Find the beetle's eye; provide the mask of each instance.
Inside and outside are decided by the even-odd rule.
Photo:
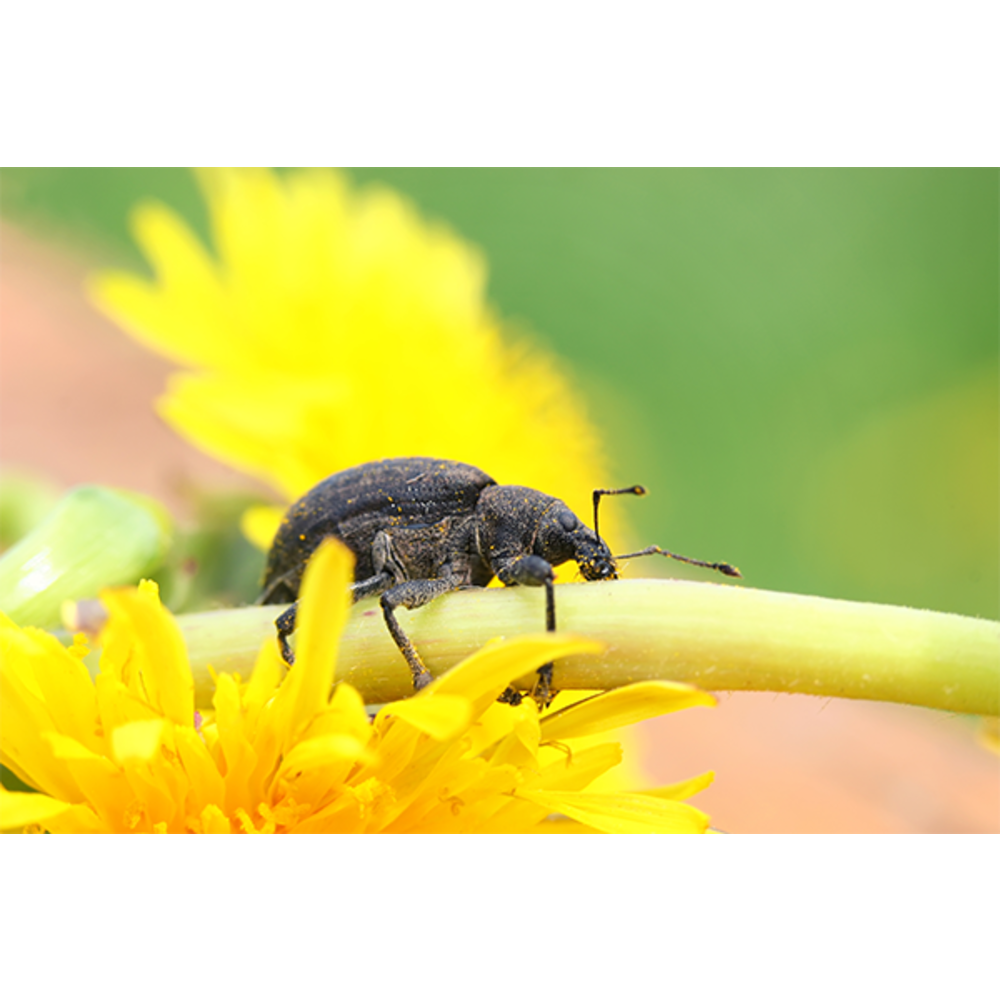
[[[568,511],[566,511],[559,514],[559,522],[563,529],[569,532],[574,531],[580,523],[577,517]]]

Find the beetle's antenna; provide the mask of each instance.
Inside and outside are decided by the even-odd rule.
[[[594,527],[595,535],[600,539],[598,524],[598,509],[601,496],[627,494],[641,496],[647,493],[646,488],[640,485],[636,485],[628,488],[618,489],[597,489],[593,491],[594,519]]]
[[[614,556],[616,561],[654,554],[659,554],[672,559],[696,566],[714,570],[728,576],[742,578],[739,569],[725,562],[707,562],[687,557],[664,550],[658,546],[654,545],[640,551],[628,554]]]

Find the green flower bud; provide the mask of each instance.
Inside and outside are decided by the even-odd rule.
[[[159,503],[139,494],[87,484],[66,494],[43,522],[0,557],[0,608],[18,624],[51,627],[59,625],[62,602],[96,596],[101,588],[135,583],[162,563],[172,536],[172,519]]]
[[[0,476],[0,550],[8,548],[34,529],[56,504],[59,498],[59,490],[40,477],[5,468]]]

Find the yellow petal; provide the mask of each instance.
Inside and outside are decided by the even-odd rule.
[[[32,629],[26,630],[30,643],[29,655],[37,688],[53,720],[53,728],[72,736],[94,749],[98,746],[95,730],[98,722],[96,697],[93,680],[79,657],[72,654],[53,636]]]
[[[262,644],[257,656],[250,680],[242,690],[242,700],[246,718],[246,730],[248,737],[252,739],[256,732],[258,719],[263,708],[271,700],[278,689],[286,669],[275,642],[271,640]]]
[[[373,736],[373,729],[360,694],[352,687],[342,683],[337,685],[328,708],[313,719],[303,732],[302,741],[310,740],[320,736],[345,735],[350,737],[363,747],[367,747]],[[328,787],[343,783],[350,765],[342,764],[340,766],[331,768],[328,777]],[[364,756],[367,762],[374,763],[374,756]]]
[[[0,786],[0,830],[17,830],[33,824],[45,825],[46,821],[70,809],[70,804],[45,795],[20,792],[11,792]]]
[[[981,717],[977,735],[977,739],[981,746],[995,754],[1000,755],[1000,717]]]
[[[201,823],[201,832],[207,834],[228,834],[232,832],[230,821],[218,806],[209,803],[202,811],[200,819]]]
[[[275,290],[284,290],[283,278],[289,264],[281,259],[286,243],[284,188],[273,174],[262,170],[216,170],[200,170],[196,176],[207,195],[214,242],[226,270],[226,285],[237,324],[245,330],[247,343],[244,350],[220,362],[231,367],[249,364],[264,348],[277,344],[282,336],[281,297]]]
[[[627,793],[607,794],[591,794],[584,792],[517,791],[516,796],[556,813],[560,813],[603,832],[621,834],[644,833],[704,833],[708,827],[708,817],[693,807],[672,800]]]
[[[157,273],[157,282],[150,283],[120,272],[104,272],[89,281],[88,291],[93,301],[130,333],[148,346],[179,362],[195,365],[224,364],[244,346],[225,336],[232,326],[216,266],[188,226],[163,206],[150,203],[139,207],[133,212],[130,220],[134,234]]]
[[[545,717],[542,721],[542,738],[547,741],[592,735],[681,709],[698,705],[711,706],[717,702],[712,695],[689,685],[665,681],[648,681],[630,685],[600,694]]]
[[[481,712],[469,733],[470,743],[469,753],[473,756],[488,752],[512,731],[517,718],[509,705],[494,701]]]
[[[117,832],[149,832],[156,821],[174,821],[191,785],[182,770],[170,765],[176,754],[171,744],[171,733],[164,719],[130,722],[112,732],[109,742],[119,759],[119,764],[93,753],[77,741],[58,733],[45,734],[52,745],[54,754],[65,761],[82,791],[81,797]],[[182,827],[177,819],[175,832],[181,832]]]
[[[349,586],[353,576],[353,556],[343,543],[330,539],[320,545],[307,566],[300,594],[297,617],[298,635],[296,662],[283,683],[277,699],[281,706],[284,746],[289,747],[301,727],[328,706],[335,671],[339,641],[350,607]]]
[[[208,749],[195,730],[184,727],[177,727],[174,736],[181,764],[190,781],[192,800],[187,810],[189,814],[197,814],[205,805],[214,804],[221,806],[225,804],[225,784]]]
[[[563,759],[544,768],[536,775],[530,777],[521,785],[522,790],[561,791],[559,790],[578,791],[588,787],[590,783],[614,767],[620,765],[622,758],[622,747],[616,743],[607,743],[570,753]]]
[[[642,791],[641,794],[662,798],[678,800],[685,800],[710,786],[714,780],[715,772],[709,771],[681,782]]]
[[[168,378],[168,395],[157,402],[156,411],[183,436],[203,450],[229,465],[257,476],[289,496],[303,493],[331,470],[316,463],[304,468],[301,454],[287,443],[302,439],[304,431],[301,425],[311,414],[302,412],[314,396],[320,399],[315,404],[320,410],[336,405],[340,409],[363,404],[343,381],[343,375],[330,377],[321,385],[312,381],[282,379],[271,367],[258,372],[248,372],[235,376],[229,373],[181,373]],[[282,406],[291,396],[296,399],[295,407]],[[249,395],[256,399],[255,407],[245,405]]]
[[[465,696],[439,693],[432,697],[424,698],[413,698],[388,704],[378,714],[379,720],[392,719],[401,719],[436,740],[443,741],[452,739],[467,728],[471,720],[472,714],[470,702]]]
[[[417,697],[428,697],[437,694],[461,694],[473,704],[473,716],[480,714],[511,681],[529,674],[551,660],[568,656],[600,653],[604,648],[601,643],[570,635],[544,634],[523,636],[489,644],[434,681]]]
[[[13,646],[5,642],[0,652],[0,703],[2,707],[2,724],[0,728],[0,762],[9,767],[26,783],[59,799],[75,803],[81,798],[80,790],[66,763],[53,754],[51,746],[43,734],[56,728],[47,706],[40,696],[30,667],[18,657]]]
[[[44,826],[51,834],[104,834],[118,832],[99,817],[91,806],[87,804],[78,804],[70,807],[64,812],[59,813],[45,821]]]
[[[5,753],[0,744],[0,764],[8,769],[21,781],[26,785],[30,787],[39,787],[39,782],[35,781],[24,769],[19,766],[18,762]]]
[[[144,720],[128,723],[113,730],[111,734],[111,748],[114,759],[119,763],[127,761],[148,761],[157,753],[164,730],[165,720]]]
[[[352,784],[357,786],[371,779],[383,783],[393,780],[410,765],[419,743],[428,741],[415,727],[394,725],[390,722],[376,730],[376,737],[372,745],[378,757],[377,762],[364,767],[352,779]]]
[[[363,833],[362,806],[353,788],[349,787],[330,804],[290,825],[288,832],[298,834]]]
[[[494,807],[490,812],[485,814],[470,828],[469,832],[485,834],[497,834],[520,833],[533,830],[535,826],[546,818],[548,807],[533,803],[524,797],[511,797],[497,809],[495,801],[487,804]]]
[[[498,803],[510,802],[509,794],[517,784],[518,772],[514,766],[495,767],[481,760],[448,761],[431,761],[431,768],[425,768],[425,777],[433,773],[433,792],[426,786],[421,794],[410,795],[405,808],[383,826],[382,831],[388,833],[468,833],[481,822],[483,811],[495,810]],[[421,766],[428,764],[427,760],[421,760]]]
[[[168,718],[179,725],[192,725],[194,714],[194,684],[182,635],[174,619],[160,604],[156,583],[144,580],[137,589],[110,590],[102,592],[102,600],[109,612],[109,620],[104,633],[125,642],[132,653],[140,674],[145,697]]]
[[[309,770],[325,768],[344,761],[362,760],[367,763],[373,762],[376,758],[366,747],[364,743],[352,736],[342,733],[321,736],[298,743],[284,759],[279,772],[279,777]]]
[[[132,721],[164,718],[161,714],[142,697],[133,693],[117,678],[107,673],[101,673],[95,680],[95,687],[101,724],[104,732],[109,733],[119,726]]]
[[[219,675],[213,700],[218,741],[215,748],[216,755],[221,750],[222,760],[219,766],[225,777],[226,807],[231,814],[238,808],[251,811],[263,793],[263,785],[256,772],[266,769],[269,775],[274,770],[274,760],[261,761],[257,747],[250,742],[246,729],[237,683],[231,675]],[[271,744],[272,749],[277,753],[277,745]]]
[[[283,508],[271,505],[254,505],[244,510],[240,523],[241,531],[250,542],[262,551],[268,551],[280,525],[284,512]]]
[[[351,686],[343,682],[337,685],[331,698],[328,710],[332,717],[336,717],[342,730],[351,734],[365,742],[370,737],[371,725],[365,704],[359,692]]]
[[[71,773],[75,784],[80,790],[75,800],[89,804],[100,821],[107,826],[109,832],[131,832],[127,817],[128,811],[136,796],[121,768],[105,757],[93,753],[80,743],[68,737],[55,733],[44,733],[45,738],[51,745],[53,754],[64,762]]]
[[[95,753],[78,741],[68,736],[55,732],[46,732],[42,735],[50,745],[53,753],[56,758],[63,761],[105,761],[106,759]]]
[[[532,771],[537,769],[540,730],[537,707],[530,700],[515,707],[505,706],[510,714],[512,723],[510,731],[489,755],[490,762],[494,765],[509,764]]]

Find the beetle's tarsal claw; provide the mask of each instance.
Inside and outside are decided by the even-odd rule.
[[[531,694],[539,709],[543,710],[549,707],[558,692],[552,687],[553,673],[553,664],[549,663],[538,669],[536,682]]]
[[[497,699],[498,702],[515,706],[520,705],[523,700],[524,695],[512,686],[508,686]]]
[[[293,604],[275,620],[280,653],[284,661],[289,667],[294,665],[295,657],[288,640],[296,627],[297,609],[297,604]]]

